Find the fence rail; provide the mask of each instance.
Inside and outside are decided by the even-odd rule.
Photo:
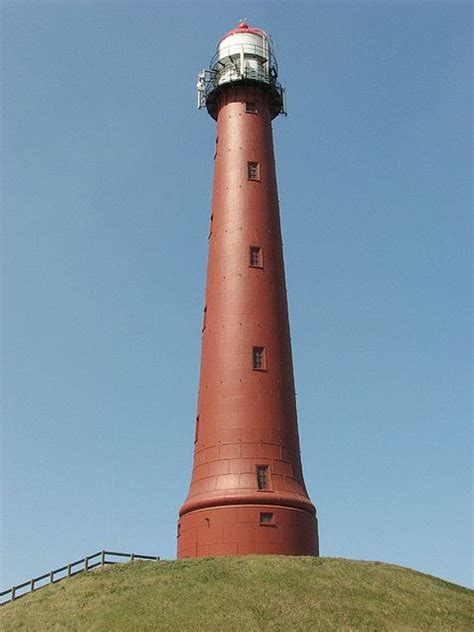
[[[55,583],[83,572],[86,572],[98,567],[115,564],[127,561],[142,560],[159,561],[161,557],[103,550],[78,560],[14,586],[4,591],[0,592],[0,606],[4,605],[46,586]],[[109,558],[123,558],[118,560]]]

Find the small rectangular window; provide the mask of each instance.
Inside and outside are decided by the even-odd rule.
[[[247,103],[246,101],[246,110],[244,110],[248,113],[257,113],[257,111],[256,102],[252,101],[248,101]]]
[[[260,179],[259,167],[259,163],[255,162],[248,162],[247,165],[248,171],[247,176],[248,174],[248,180],[252,180],[257,181]]]
[[[265,348],[261,347],[253,347],[253,358],[252,356],[253,364],[253,369],[260,370],[266,370],[266,359]]]
[[[263,265],[262,248],[258,246],[250,246],[250,261],[249,265],[252,267],[263,267]]]
[[[202,331],[203,333],[206,328],[207,320],[207,306],[205,306],[203,312],[203,318]]]
[[[264,490],[268,488],[268,479],[267,474],[268,470],[268,466],[262,465],[261,466],[257,466],[257,488],[260,490]]]
[[[261,514],[260,512],[260,524],[273,524],[273,513],[262,512]]]
[[[195,433],[195,437],[194,442],[195,444],[198,440],[199,432],[199,414],[196,418]]]

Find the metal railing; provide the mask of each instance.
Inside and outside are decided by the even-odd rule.
[[[216,54],[212,57],[204,78],[206,96],[221,84],[246,79],[265,82],[281,90],[281,86],[277,80],[278,74],[278,63],[270,45],[265,47],[245,43],[240,45],[233,45],[224,48],[219,46]],[[255,68],[248,65],[249,61],[259,62]]]
[[[269,68],[273,68],[276,77],[278,74],[278,61],[272,51],[273,47],[271,45],[264,47],[247,43],[242,44],[237,44],[226,47],[219,46],[217,51],[211,59],[209,64],[209,68],[214,71],[219,70],[219,66],[224,65],[219,61],[226,58],[237,59],[243,49],[245,56],[252,55],[256,58],[260,58],[262,62],[267,64]]]
[[[272,73],[272,69],[268,70],[264,68],[257,69],[246,67],[241,71],[239,62],[233,64],[229,63],[224,66],[218,71],[209,71],[206,78],[204,91],[207,96],[217,88],[222,85],[236,81],[240,81],[246,79],[263,82],[275,87],[280,93],[282,89],[281,84],[277,81],[276,76]]]
[[[46,586],[56,583],[62,580],[76,575],[80,573],[89,571],[95,568],[127,561],[144,560],[160,561],[160,556],[150,556],[131,553],[118,552],[102,550],[94,554],[73,562],[17,585],[15,585],[4,591],[0,592],[0,606],[6,604]],[[122,560],[112,559],[118,557]]]

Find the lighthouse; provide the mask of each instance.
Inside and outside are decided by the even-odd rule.
[[[278,67],[270,37],[262,30],[242,22],[220,40],[209,69],[201,72],[198,79],[198,107],[205,108],[217,123],[214,156],[214,173],[206,291],[203,311],[201,369],[194,438],[194,460],[189,493],[179,513],[177,544],[178,558],[254,554],[319,555],[316,509],[308,497],[303,477],[297,422],[294,381],[271,120],[286,112],[285,92],[278,81]]]

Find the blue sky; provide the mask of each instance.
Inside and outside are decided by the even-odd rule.
[[[1,587],[6,587],[103,548],[174,557],[177,511],[187,492],[191,469],[211,191],[214,121],[195,109],[197,72],[207,65],[218,39],[243,17],[274,35],[282,83],[287,87],[289,116],[275,120],[274,127],[303,462],[308,490],[319,511],[322,555],[390,561],[464,584],[471,583],[471,340],[470,315],[472,12],[469,2],[61,2],[3,2],[2,7],[2,426]]]

